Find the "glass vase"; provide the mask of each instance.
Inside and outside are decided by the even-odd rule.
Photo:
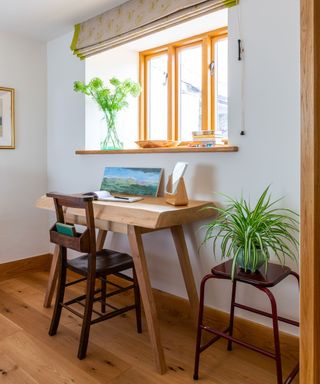
[[[110,113],[105,115],[107,127],[107,133],[105,137],[101,142],[100,145],[100,149],[103,150],[114,150],[121,149],[123,148],[123,144],[119,139],[117,132],[116,125],[116,114],[115,114]]]
[[[244,253],[243,250],[240,251],[237,260],[237,265],[243,270],[250,271],[248,272],[254,273],[259,270],[263,264],[265,264],[268,262],[260,249],[257,249],[256,254],[256,258],[257,259],[253,260],[253,256],[249,259],[247,265],[246,265],[244,257]]]

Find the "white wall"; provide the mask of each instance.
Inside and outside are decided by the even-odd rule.
[[[239,153],[212,153],[121,155],[76,156],[73,150],[84,148],[85,137],[84,98],[72,91],[73,80],[85,80],[85,64],[71,55],[69,48],[72,35],[67,35],[48,43],[48,173],[49,189],[71,192],[92,190],[98,188],[105,166],[155,166],[164,167],[166,177],[178,160],[189,161],[189,167],[185,177],[190,197],[200,199],[217,200],[216,191],[238,197],[242,191],[254,200],[270,182],[274,197],[286,196],[282,205],[299,211],[299,0],[241,0],[241,27],[246,49],[245,74],[245,125],[247,134],[240,137],[241,121],[241,107],[240,98],[241,64],[236,60],[238,32],[236,8],[230,10],[229,30],[231,43],[230,72],[230,120],[229,130],[231,143],[239,145]],[[172,240],[166,230],[157,233],[145,235],[145,246],[153,287],[187,297]],[[185,228],[193,269],[197,283],[215,262],[210,247],[202,249],[199,256],[197,248],[203,236],[199,229],[201,222]],[[276,290],[281,313],[294,318],[298,317],[298,291],[290,280]],[[208,292],[207,303],[227,311],[229,304],[226,292],[230,291],[230,283],[216,282]],[[247,287],[239,291],[239,298],[248,303],[247,297],[261,308],[266,308],[267,303],[261,295]],[[127,239],[120,235],[113,235],[108,244],[121,250],[129,251]]]
[[[16,150],[6,150],[0,149],[0,263],[16,259],[24,258],[48,252],[47,216],[34,207],[36,199],[46,191],[47,180],[46,173],[46,73],[46,52],[44,44],[7,34],[0,33],[0,86],[15,88],[16,92],[15,114],[16,120]]]

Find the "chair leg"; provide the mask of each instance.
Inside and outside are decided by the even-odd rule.
[[[104,279],[103,277],[101,280],[101,313],[105,313],[106,311],[106,289],[107,291],[106,275]]]
[[[258,288],[261,290],[266,293],[271,303],[272,312],[273,330],[274,335],[275,353],[276,366],[277,374],[277,384],[281,384],[283,383],[282,378],[282,366],[281,357],[280,346],[279,329],[278,322],[277,305],[274,296],[269,289],[265,288]]]
[[[133,268],[133,272],[134,292],[135,305],[136,317],[136,321],[137,331],[138,333],[142,333],[141,313],[141,303],[140,292],[138,282],[136,275],[135,268]]]
[[[87,348],[88,344],[90,330],[92,314],[93,305],[94,301],[95,285],[95,271],[90,271],[87,278],[86,299],[85,308],[83,321],[78,352],[78,358],[81,360],[86,357]]]
[[[233,336],[234,320],[235,305],[236,293],[237,284],[236,280],[233,281],[232,290],[231,307],[230,312],[229,331],[229,336]],[[227,349],[228,351],[232,351],[232,341],[230,340],[229,339]]]
[[[57,292],[56,297],[54,311],[52,319],[49,330],[49,335],[51,336],[56,335],[59,324],[61,316],[62,308],[62,304],[64,300],[65,287],[66,281],[67,266],[66,255],[66,250],[60,246],[59,255],[59,272]]]
[[[194,380],[198,380],[199,367],[200,360],[200,356],[201,350],[200,352],[202,333],[202,328],[201,328],[203,321],[204,305],[204,301],[205,285],[208,280],[215,277],[211,274],[209,274],[204,277],[201,282],[200,291],[199,312],[197,328],[197,334],[196,345],[195,358],[194,373],[193,378]]]

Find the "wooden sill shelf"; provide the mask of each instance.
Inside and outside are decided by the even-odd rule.
[[[239,147],[235,146],[223,145],[225,146],[218,146],[210,148],[197,148],[183,147],[161,148],[139,148],[116,150],[77,150],[74,152],[78,155],[95,155],[95,154],[99,155],[110,154],[139,154],[148,153],[146,154],[155,153],[173,153],[188,152],[192,153],[207,152],[237,152]]]

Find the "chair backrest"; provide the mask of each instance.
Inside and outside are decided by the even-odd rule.
[[[89,253],[95,256],[96,250],[95,221],[94,223],[93,198],[92,196],[74,195],[69,195],[51,192],[46,196],[53,198],[55,207],[57,221],[50,231],[50,240],[61,247],[68,248],[84,253]],[[73,208],[82,209],[85,211],[86,223],[86,230],[82,233],[76,233],[69,235],[59,232],[57,225],[58,223],[62,224],[66,224],[66,216],[65,218],[66,210],[63,208]]]

